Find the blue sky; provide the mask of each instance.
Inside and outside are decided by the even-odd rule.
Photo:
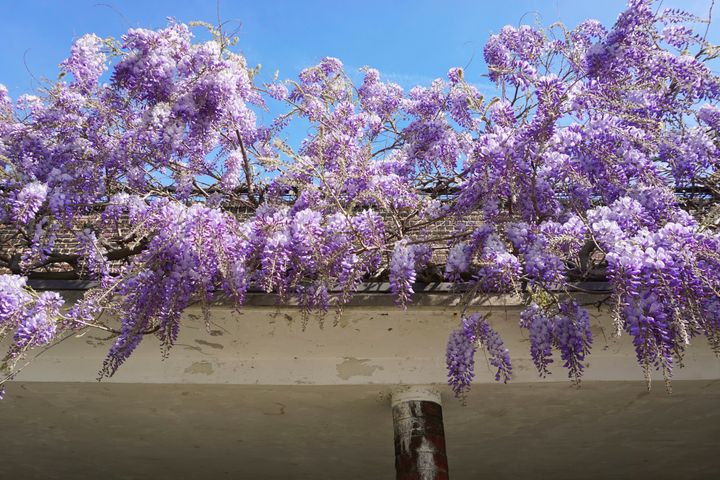
[[[582,0],[464,1],[418,0],[414,1],[368,0],[362,2],[306,0],[286,1],[241,1],[219,0],[220,17],[238,31],[240,39],[238,49],[244,53],[250,65],[262,64],[265,76],[279,70],[281,78],[292,77],[324,56],[338,56],[352,71],[368,65],[379,69],[385,78],[407,87],[443,76],[452,66],[468,66],[466,78],[474,83],[483,83],[482,48],[488,36],[507,24],[562,21],[571,27],[586,18],[596,18],[609,26],[626,4],[624,0],[586,1]],[[85,33],[119,37],[129,27],[163,27],[170,16],[182,21],[202,20],[217,23],[217,1],[157,1],[77,0],[69,1],[31,0],[0,0],[3,21],[0,31],[0,82],[6,85],[13,97],[34,90],[33,78],[55,78],[58,64],[65,58],[74,39]],[[711,0],[666,0],[662,7],[683,7],[704,17]],[[718,43],[720,39],[720,6],[708,37]]]

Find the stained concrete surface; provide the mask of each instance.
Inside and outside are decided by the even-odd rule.
[[[0,452],[0,479],[208,479],[308,480],[313,479],[374,480],[393,479],[393,435],[388,386],[277,386],[57,383],[30,383],[11,384],[11,392],[0,406],[0,426],[3,440]],[[642,381],[632,382],[587,382],[578,390],[564,382],[535,384],[476,385],[464,406],[443,390],[444,415],[451,477],[455,480],[490,479],[715,479],[720,471],[720,381],[677,381],[672,396],[659,389],[647,392]]]
[[[389,394],[399,384],[444,384],[446,377],[444,350],[449,332],[458,325],[459,312],[453,307],[435,305],[402,309],[368,306],[347,309],[335,326],[332,318],[303,322],[297,310],[253,307],[241,310],[213,307],[208,330],[196,308],[186,311],[179,340],[167,359],[161,362],[157,340],[149,336],[113,378],[100,384],[94,380],[112,339],[92,331],[48,350],[19,375],[0,404],[0,479],[125,479],[389,480],[393,479],[393,433]],[[494,373],[481,352],[477,353],[477,380],[464,407],[444,389],[444,414],[451,479],[457,480],[494,479],[720,479],[720,362],[701,338],[694,338],[685,358],[685,368],[675,368],[674,394],[667,395],[658,374],[648,394],[629,336],[611,337],[612,324],[607,309],[590,311],[594,342],[581,389],[572,388],[558,358],[548,379],[539,379],[530,359],[527,333],[518,327],[520,307],[497,304],[489,320],[504,338],[514,364],[514,377],[508,386],[493,383]]]
[[[456,308],[410,308],[406,309],[392,308],[348,308],[335,324],[332,313],[322,323],[314,317],[304,323],[298,309],[246,308],[239,312],[229,308],[212,308],[208,330],[198,309],[189,309],[184,316],[179,338],[166,359],[161,360],[159,341],[150,334],[109,382],[144,383],[279,385],[431,384],[446,382],[445,349],[449,333],[459,325],[459,314]],[[37,359],[16,378],[21,381],[77,382],[93,382],[113,339],[104,332],[91,331],[56,345]],[[644,379],[642,370],[637,364],[631,337],[626,334],[618,338],[611,336],[612,322],[608,310],[590,310],[594,340],[591,354],[587,357],[585,379],[600,381],[634,381]],[[513,382],[542,382],[531,360],[527,331],[519,327],[519,307],[491,309],[490,322],[502,337],[510,353],[513,364]],[[720,380],[720,362],[703,338],[695,337],[684,359],[685,368],[675,368],[673,377],[679,380]],[[478,352],[476,383],[494,383],[494,372],[483,355]],[[549,381],[561,381],[567,377],[557,353]],[[662,383],[661,375],[654,372],[655,381]]]

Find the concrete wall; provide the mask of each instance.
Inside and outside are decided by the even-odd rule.
[[[392,416],[384,385],[330,386],[175,385],[72,383],[15,383],[12,393],[0,404],[3,443],[0,455],[0,478],[30,480],[104,479],[201,480],[229,479],[256,480],[390,480],[394,478]],[[443,404],[450,473],[452,480],[555,479],[654,479],[715,479],[720,468],[720,411],[720,381],[677,381],[672,396],[658,389],[648,393],[640,382],[586,382],[579,391],[566,383],[477,385],[464,406],[446,395]]]
[[[714,479],[720,468],[720,364],[702,339],[694,339],[683,369],[676,369],[673,395],[666,394],[661,381],[648,393],[628,335],[613,339],[608,311],[591,310],[594,342],[582,388],[572,387],[559,363],[549,379],[540,380],[530,360],[527,334],[518,327],[520,307],[515,299],[504,297],[491,301],[491,323],[505,339],[514,363],[514,380],[508,385],[496,384],[481,351],[477,357],[477,381],[465,405],[453,398],[446,384],[445,346],[449,332],[458,325],[457,298],[443,294],[417,300],[423,306],[403,310],[387,305],[387,296],[366,298],[345,311],[335,326],[332,313],[321,323],[314,317],[304,323],[297,309],[270,307],[272,298],[259,296],[240,312],[224,306],[214,306],[208,331],[197,308],[186,311],[178,344],[163,362],[157,341],[150,335],[113,379],[98,383],[94,380],[111,341],[96,331],[71,339],[45,352],[8,387],[8,396],[0,405],[3,446],[0,452],[0,478],[45,479],[294,479],[388,480],[393,478],[393,434],[389,395],[398,384],[438,384],[442,392],[450,475],[453,480],[539,478],[567,479],[648,478]]]
[[[442,384],[446,383],[445,348],[449,332],[459,324],[458,309],[452,306],[411,307],[406,310],[367,303],[363,306],[347,308],[337,320],[332,312],[322,321],[312,317],[304,321],[299,311],[293,308],[249,307],[238,311],[222,306],[212,307],[209,331],[198,309],[189,309],[185,315],[178,343],[165,361],[161,359],[158,341],[149,334],[135,353],[110,381],[130,383],[204,383],[266,385]],[[39,358],[19,376],[17,380],[30,381],[79,382],[94,381],[111,342],[103,332],[94,331],[55,346]],[[587,363],[586,380],[644,382],[629,335],[613,338],[609,311],[591,309],[594,343]],[[495,306],[483,309],[491,312],[490,322],[502,335],[510,352],[514,367],[514,382],[568,381],[558,354],[553,372],[546,380],[540,379],[530,359],[527,331],[520,329],[518,324],[521,307],[514,303],[503,306],[496,302]],[[695,338],[688,350],[684,368],[675,368],[675,379],[720,379],[720,363],[703,338]],[[477,383],[494,382],[494,374],[481,351],[477,354]]]

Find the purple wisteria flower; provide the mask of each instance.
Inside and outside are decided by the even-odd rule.
[[[582,308],[574,301],[567,301],[560,304],[559,311],[554,322],[553,335],[557,346],[560,351],[561,357],[564,362],[563,366],[568,369],[568,376],[578,383],[585,367],[583,363],[592,343],[592,334],[590,328],[588,311]]]
[[[476,342],[468,338],[462,328],[451,332],[446,349],[446,363],[448,374],[448,383],[452,389],[456,396],[460,396],[469,389],[475,374],[474,369],[475,361],[474,356],[478,347]]]
[[[56,292],[43,292],[32,307],[19,319],[17,330],[14,337],[15,343],[14,347],[18,352],[31,347],[45,345],[51,342],[57,331],[57,318],[64,301]]]
[[[474,355],[478,347],[482,346],[486,351],[490,365],[497,368],[494,380],[507,383],[512,374],[512,367],[508,351],[498,333],[490,327],[485,317],[479,314],[472,314],[462,320],[460,328],[451,333],[446,352],[446,360],[449,378],[448,382],[456,396],[460,396],[468,390],[474,377]]]
[[[39,182],[31,182],[23,187],[18,193],[17,196],[12,203],[11,216],[14,221],[20,224],[26,224],[32,220],[38,212],[46,199],[48,191],[47,185]]]
[[[390,271],[389,278],[392,293],[396,296],[397,302],[404,307],[410,300],[413,293],[413,285],[416,279],[415,258],[412,246],[407,244],[407,241],[400,241],[395,244],[390,263]]]
[[[0,327],[9,323],[14,323],[22,311],[24,304],[29,303],[31,299],[29,294],[25,290],[26,278],[14,275],[0,274]]]
[[[534,302],[521,313],[520,326],[528,330],[531,347],[531,357],[540,375],[544,377],[550,374],[549,365],[553,363],[552,354],[553,347],[560,351],[561,358],[564,362],[563,366],[568,369],[568,375],[574,382],[579,383],[585,367],[583,363],[592,343],[592,333],[590,329],[588,312],[582,308],[574,301],[561,301],[554,312],[547,308],[542,308]]]
[[[446,262],[445,271],[445,278],[451,281],[457,281],[461,279],[463,274],[469,272],[472,260],[472,246],[464,243],[459,243],[450,248]]]
[[[533,303],[527,308],[521,312],[521,327],[528,329],[531,348],[531,357],[540,375],[544,377],[550,373],[548,367],[553,362],[552,355],[552,351],[555,335],[555,322],[553,317],[546,314],[542,310],[537,304]]]
[[[61,64],[61,67],[72,74],[76,82],[81,88],[86,90],[91,88],[96,85],[101,75],[107,70],[106,57],[102,50],[104,43],[100,38],[93,34],[87,34],[76,40],[72,47],[70,57]]]

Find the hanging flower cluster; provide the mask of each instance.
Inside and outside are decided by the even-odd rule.
[[[472,314],[462,320],[460,329],[452,332],[448,342],[446,360],[450,385],[457,396],[461,395],[469,388],[474,375],[474,356],[479,345],[484,348],[488,356],[488,363],[496,368],[495,380],[507,383],[512,373],[512,367],[508,351],[498,333],[492,329],[485,318],[479,314]]]

